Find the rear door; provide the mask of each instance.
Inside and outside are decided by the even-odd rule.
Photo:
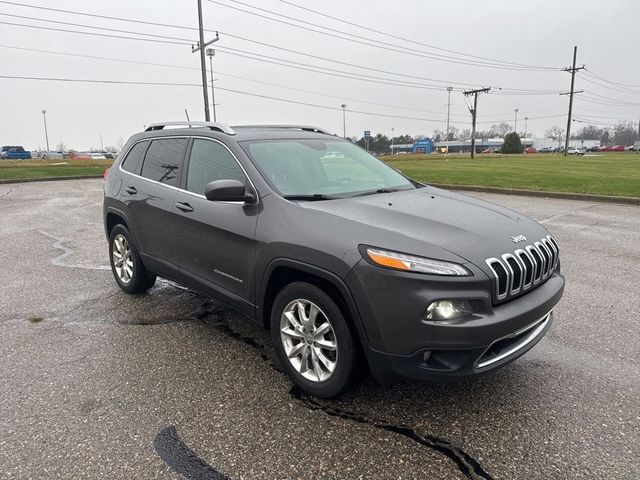
[[[221,292],[231,299],[240,302],[237,306],[241,309],[255,303],[252,283],[255,259],[255,232],[257,223],[258,205],[239,202],[217,202],[207,200],[204,195],[206,185],[212,181],[222,179],[236,179],[248,185],[249,179],[233,154],[222,142],[208,138],[193,138],[188,154],[183,189],[176,193],[175,203],[177,208],[176,234],[181,266],[190,277]]]
[[[188,144],[188,137],[171,137],[152,140],[145,154],[140,173],[140,178],[133,187],[132,195],[136,199],[130,203],[129,212],[136,230],[135,234],[143,254],[157,259],[165,263],[176,265],[175,244],[175,197],[181,178],[185,151]],[[126,193],[127,184],[123,187]]]

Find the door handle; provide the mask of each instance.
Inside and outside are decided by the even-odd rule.
[[[126,188],[125,186],[125,191],[130,194],[133,195],[137,194],[137,190],[135,187],[131,186],[127,186]]]
[[[185,202],[179,202],[175,204],[176,208],[184,212],[192,212],[195,210],[194,209],[189,203]]]

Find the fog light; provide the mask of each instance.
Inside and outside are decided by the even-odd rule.
[[[472,314],[473,310],[470,302],[466,300],[439,300],[433,302],[428,306],[423,319],[430,320],[454,320],[466,317]]]

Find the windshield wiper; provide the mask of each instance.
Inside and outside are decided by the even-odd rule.
[[[333,198],[323,194],[297,194],[295,195],[286,195],[282,197],[288,200],[299,200],[314,201],[329,200]]]
[[[366,191],[352,195],[352,197],[364,196],[371,195],[379,193],[390,193],[395,192],[400,190],[402,189],[394,188],[381,188],[379,189]]]

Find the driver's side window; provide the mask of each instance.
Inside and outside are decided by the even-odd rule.
[[[203,139],[194,139],[191,150],[188,166],[186,187],[188,191],[202,195],[205,195],[205,188],[207,184],[215,180],[228,179],[238,180],[246,184],[246,177],[242,169],[236,160],[226,147],[217,142]]]

